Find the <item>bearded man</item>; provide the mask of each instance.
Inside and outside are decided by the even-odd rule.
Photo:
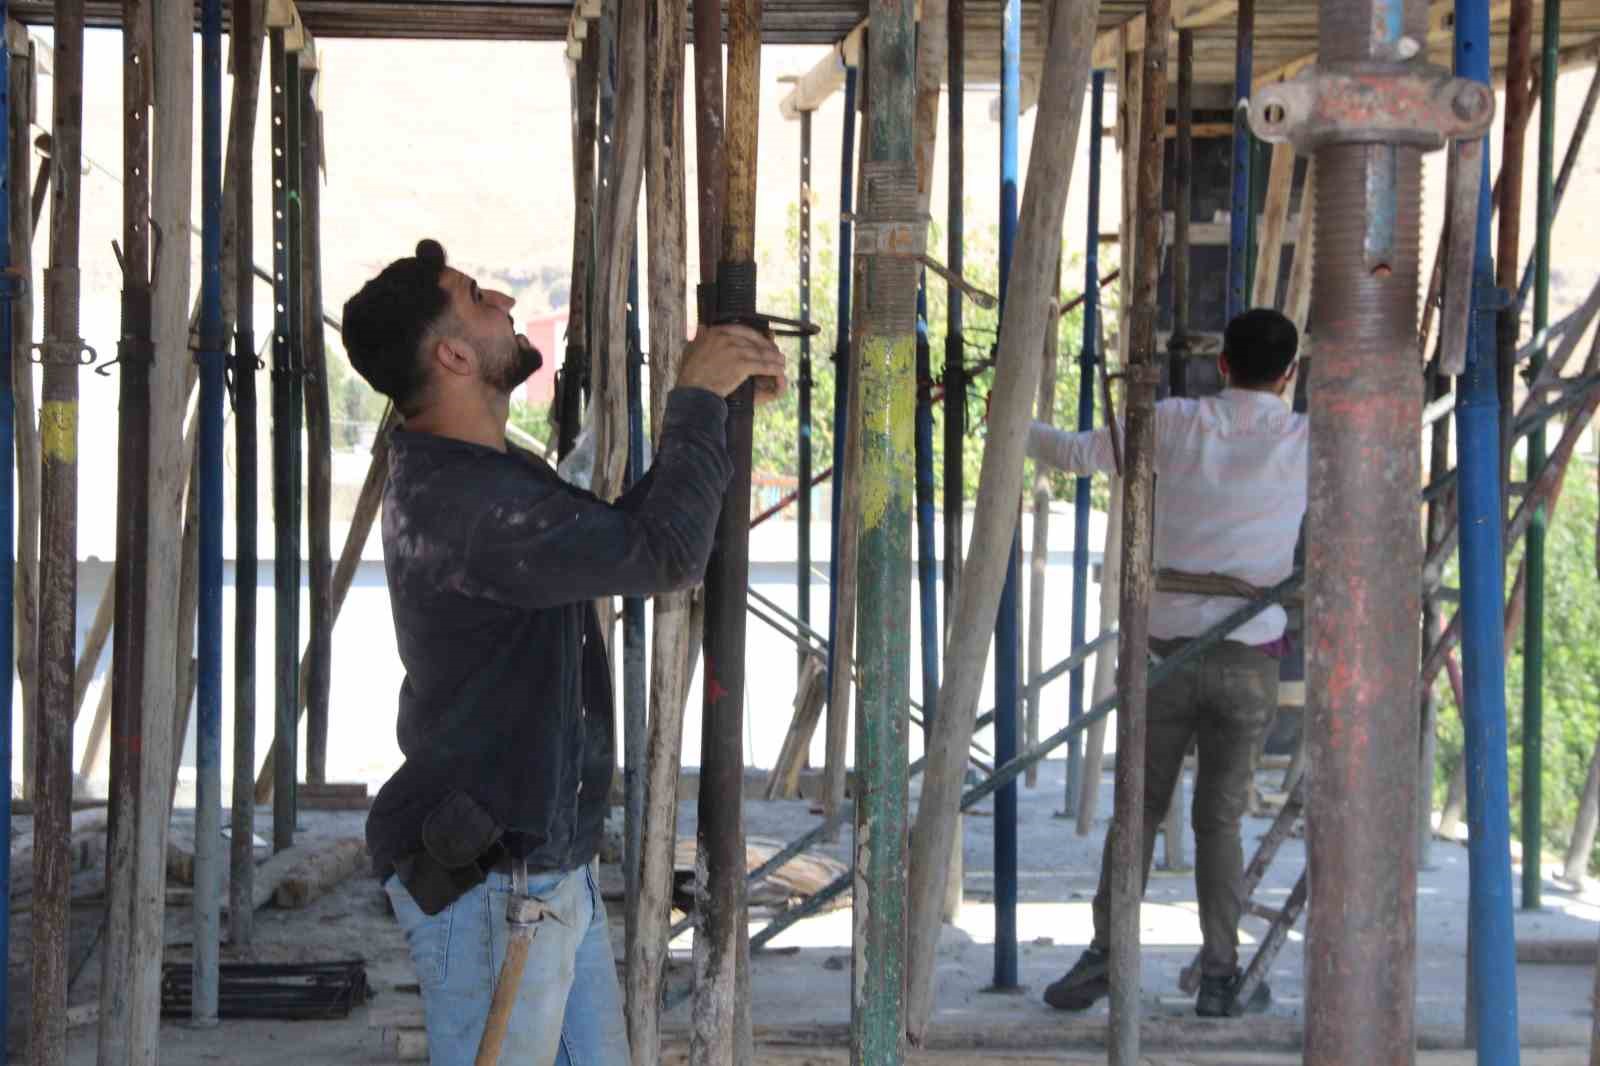
[[[405,933],[421,984],[431,1061],[437,1066],[473,1063],[507,946],[507,907],[516,871],[543,908],[502,1053],[503,1062],[622,1065],[629,1060],[619,990],[595,868],[615,761],[611,672],[594,605],[598,597],[655,595],[702,580],[731,464],[725,443],[726,396],[753,376],[768,395],[783,386],[784,357],[763,334],[740,326],[703,328],[685,352],[676,386],[668,397],[653,469],[614,504],[565,483],[539,458],[506,443],[510,394],[541,366],[542,356],[514,327],[511,298],[448,266],[442,246],[424,239],[413,256],[393,262],[345,304],[343,334],[352,365],[373,388],[391,399],[404,422],[393,434],[382,525],[386,574],[404,680],[399,693],[398,740],[406,761],[379,791],[366,824],[369,852]]]

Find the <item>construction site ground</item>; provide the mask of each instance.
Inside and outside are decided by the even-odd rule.
[[[1103,774],[1095,833],[1081,839],[1061,817],[1065,764],[1046,762],[1034,789],[1020,788],[1020,992],[988,992],[993,970],[993,825],[987,804],[965,819],[965,902],[958,922],[945,928],[940,951],[938,1005],[927,1050],[913,1062],[1102,1062],[1106,1006],[1075,1016],[1053,1011],[1040,1000],[1042,988],[1071,965],[1091,935],[1090,905],[1111,799],[1110,774]],[[375,879],[358,874],[303,910],[259,909],[252,961],[293,962],[365,958],[372,995],[367,1005],[338,1021],[225,1021],[215,1029],[197,1030],[175,1020],[162,1027],[162,1061],[167,1066],[399,1062],[417,1042],[422,1009],[406,945]],[[1291,934],[1270,975],[1274,1003],[1267,1015],[1223,1022],[1197,1019],[1177,980],[1200,941],[1192,876],[1156,870],[1143,908],[1145,1044],[1152,1063],[1285,1063],[1298,1061],[1304,993],[1304,925]],[[850,915],[846,906],[787,929],[753,964],[753,1013],[761,1062],[799,1064],[848,1062]],[[1518,963],[1518,985],[1524,1063],[1587,1063],[1596,936],[1600,931],[1600,883],[1577,888],[1546,877],[1543,911],[1515,915],[1520,957],[1568,960]],[[1467,912],[1467,851],[1457,842],[1436,840],[1419,882],[1417,1024],[1422,1063],[1471,1062],[1462,1048]],[[810,802],[747,800],[747,831],[753,836],[793,839],[819,820]],[[1286,897],[1306,857],[1299,837],[1285,844],[1259,895],[1269,905]],[[304,811],[301,838],[361,835],[365,812]],[[664,1062],[686,1062],[688,1005],[680,1002],[666,1014]],[[25,917],[11,948],[11,988],[26,989],[29,950]],[[76,1066],[95,1062],[95,1028],[83,1023],[70,1033],[69,1061]],[[187,910],[168,909],[169,961],[187,958]],[[75,964],[91,949],[97,910],[76,906]],[[690,942],[687,934],[675,941],[669,979],[674,999],[687,979]],[[90,959],[73,987],[72,1004],[92,1004],[97,997],[98,961]],[[1266,924],[1247,917],[1242,950],[1247,960]],[[1247,857],[1269,820],[1252,816],[1245,827]],[[819,850],[848,862],[849,830]],[[621,899],[611,901],[613,944],[622,953]],[[695,803],[680,806],[680,838],[694,832]],[[1261,787],[1274,788],[1282,771],[1262,771]],[[270,811],[261,811],[257,831],[270,838]],[[603,882],[620,884],[616,871],[603,871]],[[224,961],[245,957],[225,947]]]

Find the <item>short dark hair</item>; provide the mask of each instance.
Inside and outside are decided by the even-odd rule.
[[[1225,328],[1223,352],[1227,359],[1232,384],[1242,387],[1258,387],[1271,384],[1279,380],[1287,373],[1295,358],[1298,348],[1298,332],[1293,322],[1278,311],[1266,308],[1255,308],[1242,313],[1231,320]]]
[[[353,368],[377,391],[390,398],[403,415],[414,413],[419,394],[427,382],[421,346],[429,331],[449,309],[449,296],[439,283],[446,266],[446,253],[437,240],[425,239],[418,242],[414,256],[393,261],[345,303],[342,336]]]

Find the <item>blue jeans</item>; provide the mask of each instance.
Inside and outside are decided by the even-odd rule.
[[[576,870],[529,875],[528,894],[542,900],[552,912],[538,925],[500,1061],[510,1066],[628,1066],[629,1054],[620,993],[604,910],[592,864]],[[505,954],[509,932],[505,913],[511,890],[511,876],[497,872],[435,916],[425,916],[395,876],[384,883],[404,932],[420,978],[431,1066],[472,1066]]]

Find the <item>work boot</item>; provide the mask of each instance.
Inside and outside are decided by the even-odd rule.
[[[1109,952],[1092,946],[1085,950],[1071,969],[1061,978],[1047,987],[1044,994],[1044,1001],[1054,1008],[1071,1011],[1084,1011],[1109,994]]]
[[[1248,1001],[1242,1004],[1237,1002],[1237,992],[1243,979],[1242,971],[1236,970],[1231,976],[1202,976],[1196,1003],[1196,1014],[1202,1017],[1234,1017],[1264,1012],[1271,1003],[1270,989],[1265,980],[1258,984]]]

